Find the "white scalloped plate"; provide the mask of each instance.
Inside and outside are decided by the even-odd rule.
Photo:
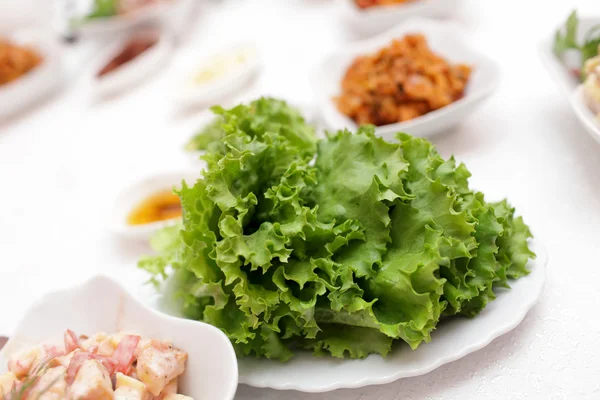
[[[409,33],[419,33],[423,34],[432,50],[453,62],[473,65],[473,72],[466,88],[464,97],[444,107],[408,121],[380,126],[376,128],[376,133],[388,140],[395,140],[396,132],[405,132],[414,136],[427,137],[448,132],[456,125],[462,122],[482,104],[495,90],[500,79],[500,69],[496,62],[472,46],[461,28],[454,23],[420,18],[413,18],[402,23],[390,30],[375,37],[346,45],[325,58],[312,78],[312,84],[326,128],[337,130],[347,128],[354,130],[358,127],[354,121],[339,111],[334,103],[333,98],[339,94],[341,81],[345,72],[355,57],[375,52],[390,43],[393,39],[402,37]]]
[[[547,254],[543,245],[536,241],[531,241],[532,249],[538,257],[528,265],[532,272],[527,276],[511,282],[512,290],[499,290],[497,299],[489,304],[478,316],[472,319],[458,318],[443,322],[432,334],[432,341],[413,351],[407,346],[398,346],[385,359],[378,355],[372,355],[362,360],[343,360],[330,357],[315,357],[308,353],[299,354],[285,364],[265,359],[246,358],[239,360],[240,382],[257,387],[265,387],[283,390],[296,390],[306,392],[323,392],[343,388],[355,388],[368,385],[389,383],[401,378],[423,375],[445,364],[463,357],[488,345],[491,341],[515,328],[535,304],[542,293],[545,277]]]
[[[105,276],[96,276],[82,285],[45,295],[30,308],[18,325],[13,335],[0,353],[0,375],[6,371],[7,358],[14,352],[25,346],[41,343],[55,342],[62,337],[64,330],[69,328],[81,334],[89,334],[101,331],[114,332],[123,330],[138,333],[146,337],[169,341],[189,354],[186,370],[181,380],[180,387],[181,392],[196,399],[227,400],[233,399],[237,388],[238,376],[235,352],[228,338],[219,330],[208,324],[173,317],[153,310],[143,305],[113,280]]]

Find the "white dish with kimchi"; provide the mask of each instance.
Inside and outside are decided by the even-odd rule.
[[[236,356],[228,338],[219,330],[207,324],[172,317],[149,309],[137,301],[120,286],[107,277],[99,276],[76,288],[47,295],[34,305],[19,324],[15,333],[0,353],[0,388],[9,399],[12,390],[19,400],[45,398],[41,393],[54,398],[143,399],[179,400],[198,399],[230,400],[234,398],[238,377]],[[91,334],[80,337],[74,332]],[[18,397],[24,387],[25,397]],[[103,332],[119,332],[111,335]]]
[[[357,130],[357,124],[337,109],[334,99],[340,92],[340,86],[345,73],[356,57],[373,53],[385,47],[394,39],[401,38],[408,34],[415,33],[422,34],[427,40],[429,47],[435,52],[452,62],[459,61],[474,67],[463,97],[443,107],[407,121],[378,126],[375,133],[387,140],[395,140],[396,132],[403,132],[420,137],[431,137],[438,134],[451,132],[452,128],[466,119],[495,91],[500,79],[500,69],[498,63],[473,47],[462,29],[454,23],[421,18],[413,18],[400,24],[391,30],[369,39],[349,44],[330,54],[321,64],[312,78],[312,87],[317,99],[317,104],[326,128],[336,130],[347,128],[353,130]]]

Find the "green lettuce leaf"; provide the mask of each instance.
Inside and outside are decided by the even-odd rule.
[[[527,245],[531,232],[506,201],[487,203],[483,195],[468,188],[469,172],[464,165],[441,157],[430,142],[400,133],[393,144],[375,136],[373,127],[362,127],[355,133],[340,130],[317,142],[313,130],[294,109],[275,99],[262,99],[227,110],[215,107],[220,123],[210,128],[218,142],[211,142],[204,157],[208,166],[194,186],[183,185],[178,192],[184,212],[181,224],[160,232],[152,243],[158,254],[140,259],[140,265],[158,281],[169,277],[173,291],[166,294],[176,299],[185,316],[215,325],[228,335],[239,356],[265,357],[285,361],[304,349],[337,357],[363,358],[372,353],[387,355],[396,340],[415,348],[428,341],[442,316],[474,316],[495,298],[494,289],[528,273],[527,262],[535,256]]]

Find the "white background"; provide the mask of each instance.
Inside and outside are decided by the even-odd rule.
[[[600,146],[585,134],[555,85],[543,69],[537,54],[537,42],[565,18],[574,4],[568,1],[528,0],[466,0],[454,18],[463,25],[478,46],[500,62],[503,76],[499,90],[482,108],[457,129],[434,141],[445,156],[453,154],[474,173],[470,183],[493,199],[507,196],[549,251],[547,284],[543,297],[519,327],[482,350],[421,377],[400,380],[393,384],[314,395],[239,387],[238,398],[363,400],[420,399],[548,399],[557,400],[600,399],[600,267]],[[181,143],[194,131],[200,118],[197,114],[176,112],[168,96],[174,77],[171,69],[124,95],[105,101],[93,101],[82,80],[87,42],[65,50],[69,65],[66,83],[61,92],[27,112],[0,123],[0,334],[9,334],[22,313],[37,295],[84,279],[98,270],[122,271],[126,277],[138,256],[147,251],[145,245],[119,241],[106,230],[114,196],[131,180],[159,171],[190,168],[190,161],[181,150]],[[322,57],[342,42],[355,39],[339,18],[334,0],[230,0],[206,5],[186,36],[186,44],[200,52],[234,40],[256,39],[265,58],[265,68],[254,89],[282,96],[291,101],[311,103],[308,75]],[[582,14],[599,13],[597,1],[576,2]]]

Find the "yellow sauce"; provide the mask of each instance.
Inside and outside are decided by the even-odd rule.
[[[182,213],[181,203],[179,197],[174,194],[170,191],[165,190],[154,194],[145,199],[136,206],[127,217],[128,224],[133,225],[140,225],[160,221],[181,217]]]
[[[218,78],[237,67],[245,63],[249,56],[248,51],[240,51],[229,54],[221,55],[214,57],[208,65],[200,70],[194,75],[193,82],[196,84],[206,84]]]

